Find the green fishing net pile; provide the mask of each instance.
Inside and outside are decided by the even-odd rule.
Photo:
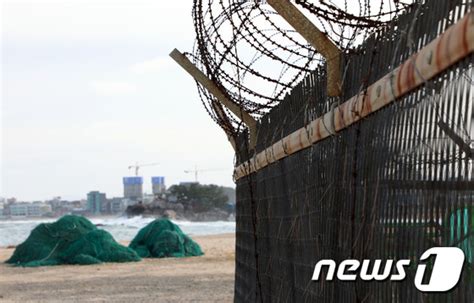
[[[29,267],[65,264],[78,264],[82,265],[91,264],[96,264],[104,262],[122,262],[139,261],[140,257],[131,249],[117,243],[107,231],[101,230],[84,217],[78,216],[65,216],[53,223],[44,223],[39,225],[34,229],[26,240],[16,248],[11,258],[6,263]]]
[[[173,257],[182,257],[197,256],[204,255],[199,245],[186,235],[182,231],[179,227],[167,219],[157,219],[141,229],[130,244],[129,247],[135,250],[141,257],[145,258],[150,257],[154,258]]]

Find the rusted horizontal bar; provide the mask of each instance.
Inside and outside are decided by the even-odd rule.
[[[235,168],[234,177],[237,180],[283,158],[306,148],[328,137],[332,134],[331,124],[334,123],[334,130],[338,132],[348,127],[361,119],[391,103],[402,96],[420,86],[423,82],[432,78],[445,70],[474,51],[474,13],[470,12],[463,18],[426,46],[407,60],[397,68],[368,87],[364,93],[354,96],[333,110],[314,120],[304,127],[285,137],[256,155],[248,161]]]

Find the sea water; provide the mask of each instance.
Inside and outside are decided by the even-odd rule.
[[[110,232],[117,241],[131,241],[140,229],[155,219],[153,218],[146,218],[140,216],[129,218],[125,217],[107,218],[88,218],[100,228]],[[41,223],[51,223],[58,219],[25,219],[23,220],[0,220],[0,247],[12,245],[17,245],[23,242],[34,228]],[[206,222],[172,221],[176,224],[187,234],[191,236],[196,235],[210,235],[235,232],[235,222],[224,221]]]

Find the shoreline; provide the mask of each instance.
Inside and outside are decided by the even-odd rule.
[[[97,265],[66,265],[31,268],[13,267],[3,262],[13,253],[14,249],[0,248],[0,301],[5,302],[33,302],[42,301],[53,302],[78,301],[149,302],[231,302],[233,298],[235,259],[235,234],[228,233],[216,235],[196,236],[192,238],[201,246],[205,254],[199,257],[179,258],[145,259],[139,262],[123,263],[105,263]],[[125,241],[119,242],[124,245],[129,243]]]
[[[136,217],[132,218],[116,217],[96,217],[88,219],[99,228],[108,231],[116,241],[130,241],[135,237],[139,230],[151,222],[155,218],[150,218]],[[55,222],[56,220],[52,219],[50,220],[31,220],[9,221],[0,221],[0,230],[4,232],[4,236],[0,238],[0,248],[4,248],[13,245],[18,245],[28,238],[31,232],[38,224]],[[193,222],[189,221],[171,220],[176,224],[188,235],[192,237],[210,235],[215,235],[235,232],[235,222],[214,221],[210,222]]]

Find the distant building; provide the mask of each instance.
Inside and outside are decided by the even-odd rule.
[[[87,200],[81,199],[83,200],[76,200],[68,202],[68,204],[70,204],[73,209],[81,209],[79,208],[85,209],[87,206]]]
[[[104,206],[107,202],[105,193],[101,193],[98,191],[92,191],[87,194],[87,210],[92,214],[100,214],[104,208]]]
[[[130,200],[128,199],[118,197],[114,197],[116,198],[109,199],[111,213],[115,214],[119,213],[123,213],[126,209],[128,205]]]
[[[20,202],[18,203],[13,203],[9,205],[10,211],[10,215],[13,217],[24,217],[28,216],[28,207],[29,203]]]
[[[11,213],[10,210],[10,204],[4,204],[3,207],[3,217],[5,218],[10,217]]]
[[[28,203],[27,208],[27,212],[28,216],[37,217],[41,216],[52,211],[52,209],[50,205],[40,202],[35,202],[33,203]]]
[[[107,199],[105,199],[100,205],[100,213],[103,214],[110,214],[111,212],[111,208],[110,201]]]
[[[123,179],[124,191],[124,198],[126,198],[135,201],[142,200],[143,194],[143,178],[141,177],[124,177]]]
[[[61,216],[67,214],[83,214],[88,211],[88,205],[86,199],[70,201],[61,199],[58,197],[54,198],[45,202],[50,205],[52,209],[52,216]]]
[[[56,212],[61,210],[62,209],[63,201],[58,197],[54,197],[53,199],[45,201],[50,205],[51,205],[53,212]]]
[[[163,194],[166,190],[165,181],[165,177],[161,176],[151,177],[152,185],[152,191],[154,195],[158,195]]]

